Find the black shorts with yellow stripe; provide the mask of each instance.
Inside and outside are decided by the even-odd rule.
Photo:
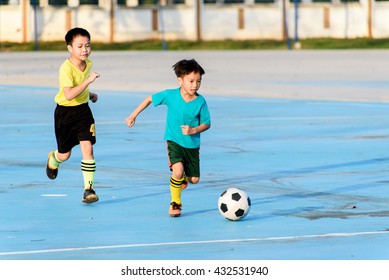
[[[167,146],[169,161],[169,167],[178,162],[182,162],[184,166],[185,175],[189,177],[200,177],[200,148],[185,148],[174,142],[167,140]]]
[[[72,148],[80,143],[80,141],[90,141],[92,145],[96,143],[95,122],[90,108],[88,104],[89,103],[85,103],[77,106],[62,106],[57,104],[54,115],[55,128],[55,132],[57,143],[57,148],[60,153],[65,153],[71,151]]]

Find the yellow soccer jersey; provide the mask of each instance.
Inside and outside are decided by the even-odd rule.
[[[81,71],[71,63],[69,59],[66,60],[61,66],[59,70],[59,91],[55,97],[55,102],[60,105],[65,106],[75,106],[83,104],[88,102],[89,98],[89,91],[88,87],[79,95],[75,98],[69,101],[65,97],[63,89],[65,87],[74,87],[82,83],[90,74],[92,64],[91,60],[87,59],[86,61],[86,69],[83,71]]]

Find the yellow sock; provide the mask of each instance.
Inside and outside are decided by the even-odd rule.
[[[174,178],[173,179],[173,175],[170,179],[170,186],[171,198],[171,202],[174,202],[178,204],[181,204],[181,200],[180,200],[182,189],[182,185],[183,179],[178,180]]]
[[[94,176],[96,168],[96,164],[94,159],[90,160],[82,160],[81,164],[81,168],[83,176],[84,182],[84,189],[92,189],[94,185]]]
[[[57,155],[55,155],[59,152],[56,150],[55,152],[54,150],[49,159],[49,165],[50,167],[55,169],[59,167],[60,163],[62,163],[62,161],[58,160]]]

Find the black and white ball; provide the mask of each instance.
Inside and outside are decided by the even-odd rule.
[[[218,200],[218,209],[222,216],[229,220],[235,221],[243,219],[249,212],[251,206],[251,202],[249,197],[246,192],[240,189],[236,188],[229,188],[223,192],[220,196]]]

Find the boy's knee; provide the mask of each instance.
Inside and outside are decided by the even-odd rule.
[[[63,162],[64,161],[65,161],[69,159],[71,155],[71,152],[69,151],[70,152],[62,153],[57,152],[55,155],[57,159]]]
[[[200,178],[198,177],[190,177],[189,179],[190,183],[195,184],[197,184],[199,182]]]

